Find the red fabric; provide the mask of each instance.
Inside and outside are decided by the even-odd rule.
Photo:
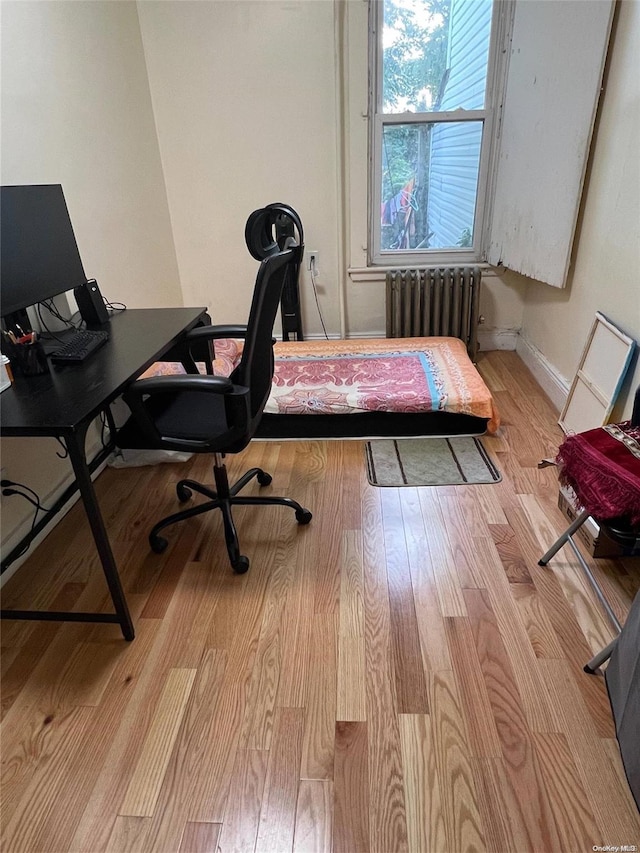
[[[632,524],[640,524],[640,427],[632,427],[630,421],[620,424],[607,426],[568,436],[559,448],[557,460],[560,470],[560,481],[573,489],[581,506],[596,518],[609,519],[626,516]]]

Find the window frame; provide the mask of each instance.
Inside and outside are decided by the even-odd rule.
[[[502,103],[508,59],[508,52],[503,46],[510,37],[514,0],[494,0],[493,5],[485,93],[485,107],[481,110],[467,110],[393,113],[382,113],[382,64],[383,0],[369,0],[369,190],[368,197],[369,217],[368,264],[373,267],[416,266],[475,263],[483,260],[492,195],[492,174],[496,148],[495,128],[500,129],[496,115]],[[380,220],[382,173],[382,144],[384,127],[397,124],[427,124],[468,121],[482,121],[482,137],[479,163],[472,247],[459,248],[410,250],[382,250]]]

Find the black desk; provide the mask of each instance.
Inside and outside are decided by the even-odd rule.
[[[102,622],[119,623],[126,640],[133,640],[134,630],[115,562],[91,479],[91,474],[108,454],[103,453],[90,462],[86,459],[85,440],[88,427],[135,379],[179,341],[185,332],[196,326],[206,308],[173,308],[169,309],[129,309],[112,317],[108,327],[110,334],[109,342],[80,365],[51,368],[49,374],[19,379],[0,395],[0,435],[8,437],[61,437],[65,441],[77,483],[65,493],[64,500],[77,489],[81,495],[115,609],[115,614],[38,611],[1,610],[1,618]],[[48,520],[48,516],[34,530],[34,536]]]

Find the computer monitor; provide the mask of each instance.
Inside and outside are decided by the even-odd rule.
[[[0,186],[0,316],[6,317],[85,283],[86,278],[61,185]]]

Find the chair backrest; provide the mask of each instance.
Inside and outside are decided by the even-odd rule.
[[[286,248],[288,238],[293,238],[298,248],[298,262],[301,263],[304,252],[304,235],[302,223],[298,214],[293,208],[286,204],[278,202],[267,205],[266,210],[271,212],[274,217],[274,221],[276,240],[280,249]]]
[[[273,350],[273,328],[282,293],[296,256],[294,247],[281,251],[277,249],[262,260],[258,272],[255,285],[241,360],[231,376],[232,381],[237,384],[250,388],[250,412],[252,421],[260,416],[270,393],[274,367]]]
[[[245,239],[249,252],[256,260],[261,261],[278,250],[286,248],[288,238],[293,238],[297,247],[297,262],[301,264],[304,251],[304,235],[301,219],[295,210],[290,206],[284,203],[276,202],[254,211],[248,218],[245,228]]]
[[[296,251],[290,274],[287,278],[281,299],[282,339],[288,341],[291,332],[297,340],[304,340],[299,292],[299,280],[304,252],[304,235],[301,219],[295,210],[288,204],[276,202],[254,211],[249,217],[245,229],[245,240],[250,253],[257,260],[262,260],[280,249],[291,247]]]

